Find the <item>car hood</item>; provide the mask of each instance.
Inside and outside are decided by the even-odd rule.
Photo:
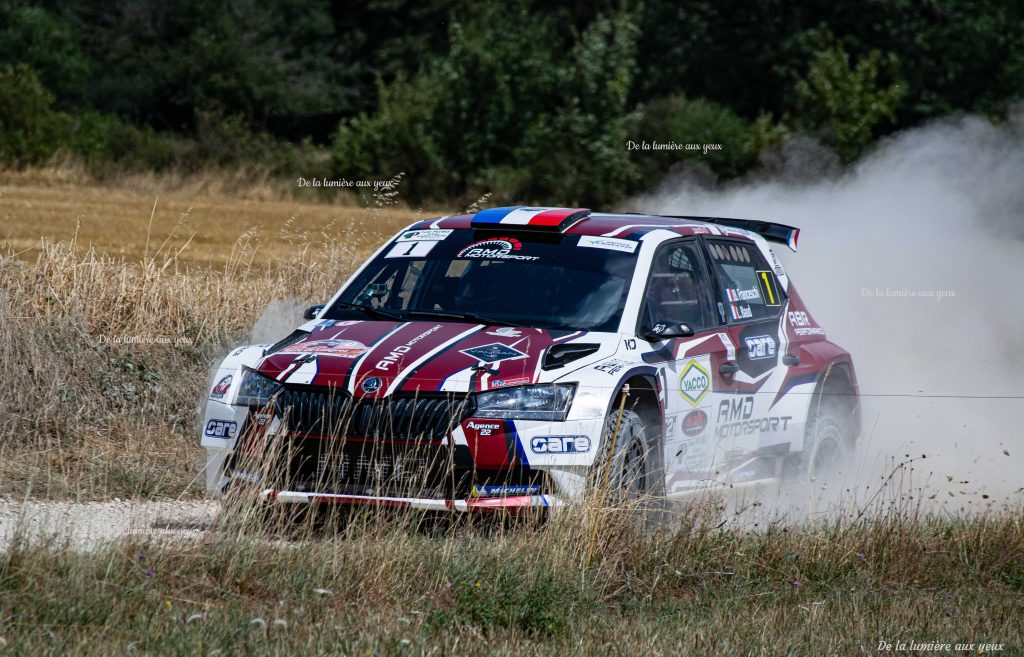
[[[544,353],[553,345],[571,342],[603,342],[602,352],[614,349],[615,341],[596,340],[598,334],[516,327],[487,326],[445,321],[352,321],[320,320],[306,325],[292,337],[271,348],[256,367],[262,373],[286,384],[321,386],[344,390],[356,397],[382,397],[397,393],[474,392],[539,382]],[[595,357],[607,357],[596,352]]]

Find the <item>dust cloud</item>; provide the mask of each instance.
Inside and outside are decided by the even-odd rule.
[[[768,219],[802,228],[799,254],[778,245],[775,249],[804,300],[829,337],[852,353],[863,397],[864,431],[853,459],[839,480],[814,483],[819,488],[832,487],[831,498],[865,506],[887,496],[926,511],[960,513],[1021,503],[1024,498],[1024,166],[1024,110],[1001,126],[974,116],[942,121],[892,136],[848,169],[839,167],[833,155],[803,139],[784,146],[760,172],[736,183],[715,186],[683,173],[665,180],[653,192],[630,202],[630,209],[655,213]],[[889,473],[896,473],[887,486],[880,486]]]

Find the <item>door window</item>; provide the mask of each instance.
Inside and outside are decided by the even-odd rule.
[[[645,295],[645,309],[643,314],[645,329],[655,329],[660,324],[666,326],[670,325],[685,324],[695,331],[707,328],[712,325],[707,292],[705,270],[695,241],[675,242],[662,246],[655,255],[648,285]]]
[[[781,309],[782,303],[781,291],[774,274],[754,244],[728,240],[708,240],[708,248],[721,290],[719,291],[724,308],[724,314],[730,323],[750,321],[775,317]]]

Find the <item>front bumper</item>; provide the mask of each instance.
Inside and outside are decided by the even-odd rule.
[[[358,507],[386,507],[448,512],[523,512],[535,509],[545,509],[564,505],[560,497],[548,495],[511,496],[501,497],[482,497],[463,499],[434,499],[407,497],[368,496],[305,492],[265,489],[260,492],[260,497],[269,502],[284,504],[327,504]]]

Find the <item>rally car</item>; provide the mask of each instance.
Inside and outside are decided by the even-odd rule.
[[[273,502],[395,506],[460,511],[550,507],[579,502],[597,485],[618,495],[674,498],[713,486],[735,486],[813,475],[843,465],[861,429],[857,382],[850,355],[829,340],[800,297],[768,242],[797,246],[798,229],[766,221],[701,217],[598,213],[576,208],[504,207],[416,222],[387,241],[325,304],[308,308],[305,323],[278,342],[240,347],[224,358],[210,384],[200,442],[207,452],[206,485],[213,494],[240,487]]]

